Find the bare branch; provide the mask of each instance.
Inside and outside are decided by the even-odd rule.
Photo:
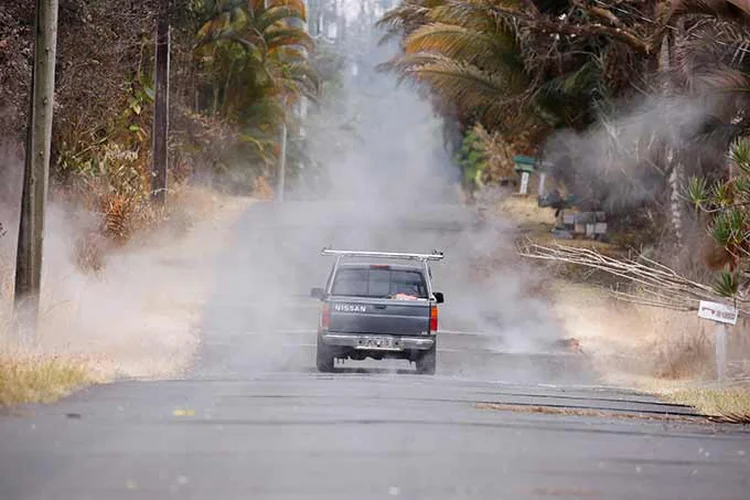
[[[652,46],[628,29],[615,26],[606,26],[600,23],[580,24],[572,24],[562,21],[541,18],[528,13],[513,9],[509,9],[493,5],[490,9],[499,14],[512,16],[524,22],[531,28],[544,33],[548,33],[586,37],[605,35],[622,41],[638,52],[649,55],[652,51]]]
[[[641,296],[618,290],[611,290],[616,298],[648,305],[678,310],[696,310],[696,300],[722,300],[711,287],[689,279],[680,275],[674,270],[640,254],[637,259],[617,259],[602,254],[592,249],[572,247],[556,244],[550,247],[543,246],[529,242],[519,248],[519,254],[523,257],[578,265],[602,271],[621,278],[640,287]],[[737,307],[742,315],[750,317],[750,300],[743,296],[735,298]]]

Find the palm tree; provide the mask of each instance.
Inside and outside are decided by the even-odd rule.
[[[228,119],[235,121],[243,127],[242,137],[245,144],[256,152],[258,158],[268,165],[273,163],[278,153],[278,130],[284,124],[295,124],[291,111],[301,98],[315,99],[319,92],[319,79],[309,60],[308,52],[314,48],[314,42],[304,29],[306,14],[304,0],[218,0],[213,4],[212,14],[197,33],[196,56],[204,63],[212,94],[212,110]]]
[[[750,74],[750,6],[741,0],[675,0],[659,4],[628,0],[612,3],[539,0],[406,0],[380,20],[388,30],[387,38],[401,34],[403,53],[385,65],[426,90],[442,113],[459,117],[465,131],[476,119],[493,131],[514,135],[521,130],[538,129],[531,141],[539,141],[556,128],[570,128],[580,131],[601,120],[613,116],[616,101],[625,96],[658,95],[665,90],[658,86],[659,69],[669,77],[669,93],[702,100],[710,115],[692,131],[679,132],[686,140],[677,145],[654,140],[662,131],[654,130],[639,139],[636,156],[645,155],[644,168],[657,171],[674,213],[682,202],[681,180],[688,174],[722,176],[724,152],[734,138],[750,131],[750,86],[747,79]],[[674,218],[675,231],[679,233],[679,215]],[[592,191],[605,186],[596,179]]]
[[[401,33],[403,54],[383,66],[396,70],[402,79],[406,78],[425,86],[436,100],[440,109],[451,110],[466,122],[477,120],[491,129],[505,129],[506,133],[530,127],[583,129],[593,122],[608,100],[637,86],[641,75],[653,58],[647,42],[647,33],[635,12],[612,19],[607,23],[590,22],[593,11],[605,17],[604,9],[591,9],[578,2],[561,2],[494,0],[407,0],[384,16],[379,24],[387,29],[385,40]]]
[[[247,72],[255,85],[274,95],[295,99],[304,96],[314,98],[318,90],[318,77],[308,62],[307,51],[314,49],[314,42],[306,32],[296,21],[304,22],[307,17],[303,0],[252,0],[246,1],[227,0],[216,2],[214,14],[198,31],[197,53],[208,60],[218,57],[226,56],[234,61],[234,69],[231,64],[221,72],[231,79],[233,70]],[[236,105],[238,96],[234,94],[231,105]]]
[[[662,11],[653,38],[655,44],[658,40],[668,48],[664,66],[668,66],[670,85],[674,91],[692,97],[696,103],[702,102],[705,114],[704,123],[694,133],[694,137],[677,150],[671,147],[668,166],[671,195],[671,222],[678,242],[682,243],[683,223],[688,219],[683,198],[687,175],[713,180],[726,174],[725,154],[735,138],[750,132],[750,118],[746,111],[750,105],[750,60],[748,56],[750,5],[734,0],[708,1],[674,0],[667,3]]]

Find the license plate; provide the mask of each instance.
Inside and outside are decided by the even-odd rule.
[[[395,343],[393,337],[381,336],[374,337],[368,336],[358,339],[358,345],[356,346],[358,349],[387,350],[397,350],[398,348]]]

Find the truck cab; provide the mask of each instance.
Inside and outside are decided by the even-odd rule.
[[[444,301],[443,293],[433,292],[429,261],[442,260],[443,254],[436,252],[429,254],[407,254],[384,252],[368,252],[337,250],[324,250],[322,255],[333,255],[337,257],[324,288],[312,288],[311,295],[321,301],[317,338],[316,364],[319,371],[328,372],[333,370],[335,359],[404,359],[415,363],[419,373],[435,374],[438,320],[438,305]]]

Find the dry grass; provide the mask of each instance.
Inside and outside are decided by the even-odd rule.
[[[677,390],[673,392],[664,394],[665,398],[672,402],[694,406],[700,413],[711,416],[716,420],[728,422],[750,424],[750,382],[738,386],[726,388],[696,388]]]
[[[0,304],[0,404],[53,400],[89,383],[104,382],[119,377],[157,378],[178,376],[190,363],[199,343],[196,325],[208,294],[214,270],[214,257],[233,236],[232,224],[253,200],[223,195],[207,188],[183,186],[171,193],[166,207],[141,216],[154,217],[150,224],[137,224],[138,229],[127,242],[117,244],[89,223],[94,217],[80,219],[70,212],[71,205],[57,206],[52,215],[49,234],[45,239],[47,273],[43,282],[39,331],[33,343],[27,340],[28,350],[19,349],[5,334],[11,307],[9,294],[3,294]],[[0,260],[0,283],[12,283],[12,267]]]
[[[684,313],[633,305],[614,300],[607,289],[629,285],[618,278],[606,273],[571,264],[539,264],[547,277],[546,284],[550,292],[546,295],[553,303],[569,335],[579,340],[583,351],[592,355],[603,377],[610,382],[632,384],[640,386],[660,380],[699,380],[712,376],[714,352],[712,337],[705,332],[701,322],[694,313]],[[619,257],[627,253],[619,244],[586,239],[556,240],[550,232],[555,225],[554,210],[538,207],[535,197],[511,196],[502,200],[495,208],[495,216],[516,221],[520,239],[529,239],[542,245],[554,242],[569,246],[589,248],[612,257]]]
[[[72,358],[56,356],[34,355],[16,352],[0,354],[0,406],[8,406],[23,403],[52,402],[67,395],[73,391],[94,381],[89,373],[85,362]]]
[[[598,251],[606,255],[619,255],[623,253],[622,248],[615,244],[597,240],[582,238],[563,240],[555,238],[552,233],[556,223],[553,209],[538,207],[536,196],[508,196],[499,203],[496,209],[496,213],[499,217],[508,218],[516,222],[520,239],[528,238],[540,245],[548,245],[554,242],[570,246],[588,248]]]
[[[274,197],[274,193],[273,189],[263,175],[255,179],[253,183],[253,188],[252,193],[253,197],[259,200],[266,201],[271,201]]]
[[[651,310],[652,321],[663,326],[654,326],[654,332],[659,332],[643,350],[643,356],[649,356],[653,364],[652,372],[656,377],[670,380],[687,379],[700,379],[711,376],[715,368],[714,363],[715,349],[712,339],[704,332],[699,319],[690,313],[680,313],[669,311],[661,311],[657,314]]]

